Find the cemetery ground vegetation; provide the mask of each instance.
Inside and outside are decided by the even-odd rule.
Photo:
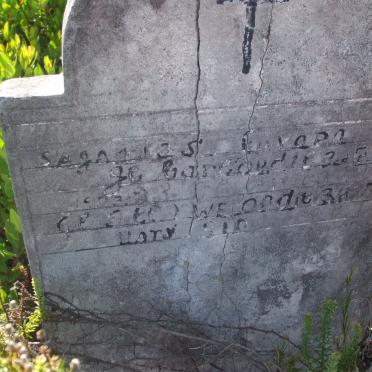
[[[75,370],[79,368],[79,360],[73,359],[68,369],[59,356],[55,356],[47,345],[47,335],[40,327],[45,314],[42,290],[37,282],[31,278],[24,246],[20,219],[15,204],[11,178],[9,172],[3,135],[0,131],[0,366],[0,371],[18,372],[35,371],[58,371]],[[325,300],[319,318],[309,314],[305,317],[301,345],[294,347],[292,342],[285,342],[276,348],[272,362],[266,364],[271,371],[347,372],[366,371],[372,366],[372,326],[350,324],[350,307],[352,298],[351,275],[346,278],[345,299],[339,306],[334,300]],[[66,0],[0,0],[0,81],[17,77],[26,77],[60,73],[62,68],[61,58],[62,22]],[[341,312],[341,330],[338,335],[334,327],[337,310]]]
[[[23,241],[21,223],[15,204],[12,184],[2,132],[0,132],[0,306],[0,371],[18,372],[29,371],[68,371],[60,357],[54,356],[46,343],[45,332],[40,328],[44,313],[41,288],[35,280],[31,279]],[[61,59],[62,21],[66,0],[0,0],[0,82],[10,78],[35,76],[60,73],[62,66]],[[71,369],[77,369],[79,362],[74,359],[71,364]]]
[[[322,305],[320,316],[316,317],[312,314],[307,314],[304,319],[301,345],[290,351],[290,346],[287,342],[276,349],[274,361],[277,368],[277,372],[283,371],[290,372],[300,371],[321,372],[356,372],[369,371],[372,366],[372,328],[370,322],[363,327],[360,323],[351,323],[352,285],[352,273],[346,277],[345,284],[345,291],[343,300],[341,304],[334,300],[330,299],[325,300]],[[334,327],[337,319],[337,314],[341,320],[339,331]]]

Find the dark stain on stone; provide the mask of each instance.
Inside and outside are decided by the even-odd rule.
[[[150,0],[151,6],[155,9],[160,9],[165,2],[167,0]]]
[[[245,26],[245,30],[243,44],[242,48],[243,54],[243,66],[242,71],[244,74],[248,74],[251,68],[252,50],[252,44],[255,28],[256,18],[257,0],[250,0],[247,4],[246,13],[247,21],[247,25]]]
[[[253,39],[256,23],[256,16],[257,6],[260,0],[239,0],[239,2],[246,5],[246,13],[247,23],[245,27],[244,37],[243,42],[242,48],[243,56],[243,66],[242,70],[243,74],[247,74],[251,71],[252,49],[252,45]],[[261,3],[272,3],[276,2],[281,3],[287,2],[290,0],[262,0]],[[233,2],[233,0],[217,0],[217,4],[222,4],[222,5],[226,2]]]
[[[292,294],[287,286],[285,281],[281,279],[269,279],[268,281],[258,287],[257,288],[257,295],[259,302],[260,309],[262,314],[268,314],[271,310],[275,308],[279,308],[283,306],[283,300],[288,302],[292,295]]]

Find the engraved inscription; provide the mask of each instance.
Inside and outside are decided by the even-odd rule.
[[[26,182],[33,211],[33,226],[41,245],[47,247],[50,239],[56,239],[61,250],[85,249],[148,244],[197,237],[209,238],[222,235],[243,233],[268,228],[333,219],[337,209],[337,218],[350,218],[356,209],[347,206],[372,201],[372,181],[365,176],[372,162],[372,144],[365,140],[363,121],[351,125],[336,123],[320,124],[316,126],[294,125],[289,129],[282,126],[255,129],[248,138],[241,135],[241,129],[212,131],[161,134],[144,138],[118,138],[86,144],[40,147],[27,159]]]

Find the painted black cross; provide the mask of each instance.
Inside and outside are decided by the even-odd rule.
[[[275,2],[282,3],[290,1],[288,0],[238,0],[238,1],[246,6],[246,11],[247,25],[246,23],[242,49],[243,53],[243,66],[242,71],[244,74],[248,74],[251,68],[252,50],[252,43],[255,29],[256,21],[256,15],[257,5],[262,2],[267,3],[271,3]],[[217,4],[222,4],[222,5],[226,2],[233,2],[237,0],[234,0],[217,0]]]

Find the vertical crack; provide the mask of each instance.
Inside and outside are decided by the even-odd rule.
[[[196,114],[196,118],[198,122],[198,124],[200,124],[199,119],[198,104],[197,102],[199,94],[199,88],[201,75],[200,56],[200,46],[201,42],[200,37],[200,9],[201,3],[200,5],[200,0],[196,0],[196,16],[195,21],[197,40],[197,77],[195,93],[194,98],[194,105]]]
[[[224,244],[222,250],[222,258],[219,271],[220,279],[222,286],[222,295],[224,291],[224,290],[223,283],[224,285],[223,275],[222,270],[223,272],[223,266],[226,260],[226,250],[227,242],[229,237],[229,233],[227,233],[225,239]]]
[[[200,6],[201,8],[200,0],[196,0],[196,11],[195,24],[197,40],[197,76],[195,88],[195,92],[193,100],[197,130],[196,148],[195,155],[195,171],[196,177],[194,185],[194,196],[197,206],[199,202],[197,190],[197,186],[199,178],[199,162],[198,158],[200,145],[202,142],[200,130],[200,122],[198,102],[199,94],[199,90],[201,77],[200,54],[200,46],[201,42],[200,35]],[[193,216],[190,226],[189,231],[190,236],[195,217]]]
[[[188,299],[187,301],[189,309],[190,312],[190,308],[192,299],[189,289],[190,291],[190,283],[191,285],[190,278],[190,263],[189,261],[185,261],[184,265],[185,273],[185,280],[186,284],[185,288],[187,295]]]
[[[265,57],[266,57],[269,48],[270,42],[271,30],[273,17],[274,5],[274,1],[271,1],[271,5],[269,21],[268,30],[267,29],[266,40],[267,40],[263,55],[261,59],[259,75],[260,85],[257,93],[255,99],[249,119],[248,124],[248,128],[243,137],[245,144],[245,152],[247,164],[249,163],[248,157],[249,149],[249,136],[252,131],[252,123],[258,101],[261,95],[262,90],[264,83],[264,77],[263,77]]]
[[[198,170],[198,158],[200,142],[201,142],[200,135],[200,122],[198,102],[201,76],[200,55],[200,46],[201,42],[200,35],[200,0],[196,0],[196,16],[195,23],[197,39],[197,78],[196,82],[194,100],[193,99],[194,105],[195,115],[197,126],[197,133],[196,152],[195,156],[196,162],[196,168],[197,166],[196,172],[197,176],[199,175]]]
[[[221,305],[222,303],[223,297],[227,298],[227,299],[230,303],[234,309],[238,318],[239,318],[239,325],[241,321],[241,316],[240,312],[239,307],[226,290],[225,286],[225,282],[223,272],[223,267],[226,261],[226,251],[228,240],[231,234],[227,233],[224,242],[222,249],[222,256],[220,265],[219,270],[219,278],[221,285],[221,292],[220,296],[221,300]]]

